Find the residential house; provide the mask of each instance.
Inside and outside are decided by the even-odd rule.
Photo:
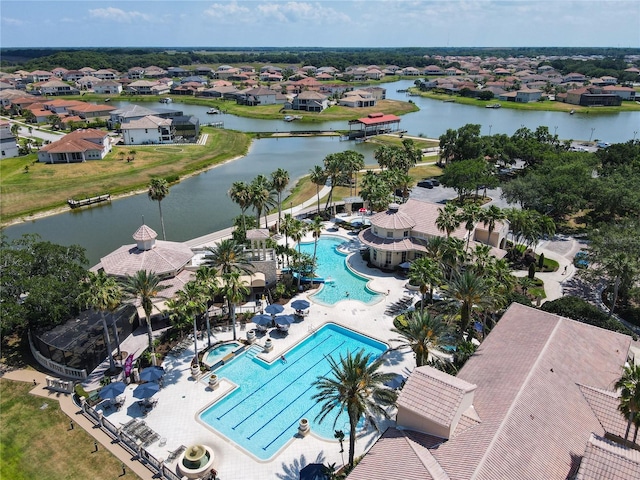
[[[105,80],[93,84],[93,91],[96,93],[101,94],[118,95],[122,92],[123,88],[122,84],[117,81],[111,80]]]
[[[38,161],[44,163],[67,163],[84,162],[90,160],[98,160],[104,158],[111,150],[111,144],[110,139],[107,133],[103,131],[95,129],[85,129],[83,130],[77,130],[66,135],[62,139],[44,146],[38,151]]]
[[[167,75],[167,70],[161,68],[156,66],[148,66],[147,68],[146,66],[144,73],[144,77],[151,78],[159,78],[166,77]]]
[[[592,85],[601,86],[603,87],[609,85],[616,85],[617,83],[617,78],[610,76],[603,76],[599,78],[593,78],[590,82]]]
[[[429,65],[424,68],[423,73],[425,75],[443,75],[445,74],[444,69],[437,65]]]
[[[370,261],[374,266],[390,270],[395,268],[402,263],[422,257],[426,252],[429,239],[444,236],[435,223],[442,207],[438,204],[414,199],[410,199],[402,205],[390,204],[387,211],[377,213],[371,219],[371,226],[359,233],[360,242],[369,249]],[[463,225],[458,226],[449,236],[467,241],[471,244],[476,242],[491,245],[493,256],[500,257],[507,253],[504,249],[509,228],[508,222],[501,222],[494,227],[490,239],[488,229],[479,222],[470,233]]]
[[[396,427],[388,428],[350,474],[349,480],[459,479],[631,480],[640,478],[640,455],[638,443],[623,446],[621,440],[625,435],[626,420],[618,410],[619,393],[610,390],[621,374],[631,346],[631,337],[519,304],[513,303],[457,375],[452,376],[428,366],[415,368],[398,395]]]
[[[194,74],[199,76],[208,77],[213,77],[214,75],[214,69],[210,67],[206,66],[199,66],[194,68]]]
[[[369,86],[371,87],[367,87],[360,89],[371,93],[376,100],[382,100],[386,99],[386,88],[375,86]]]
[[[119,76],[114,70],[108,69],[99,69],[92,74],[92,76],[97,78],[101,80],[114,80],[118,78]]]
[[[236,95],[236,101],[238,104],[251,106],[262,105],[271,105],[285,102],[285,97],[274,90],[263,88],[249,88],[244,90],[243,90]]]
[[[63,79],[68,70],[62,67],[57,67],[53,69],[52,70],[51,72],[55,77]]]
[[[127,92],[132,94],[143,95],[149,95],[156,94],[158,88],[167,90],[163,93],[169,93],[169,87],[165,85],[158,81],[144,80],[138,80],[130,83],[126,88]]]
[[[198,138],[200,131],[200,123],[198,117],[191,115],[190,116],[182,115],[183,116],[172,117],[172,126],[175,131],[175,137],[177,141],[183,139],[188,140],[193,140]]]
[[[128,78],[135,80],[138,80],[143,78],[145,73],[145,69],[141,67],[133,67],[129,69],[128,68],[127,74]]]
[[[83,119],[92,119],[96,118],[109,117],[112,111],[116,110],[116,108],[108,105],[100,104],[93,104],[81,102],[81,104],[68,107],[67,110],[71,115],[76,115]]]
[[[122,124],[143,118],[149,115],[156,115],[159,113],[155,110],[153,110],[137,105],[128,105],[128,106],[111,111],[108,123],[110,128],[114,128],[117,124]]]
[[[634,88],[614,85],[609,85],[602,88],[603,92],[615,94],[625,101],[636,101],[636,92]]]
[[[622,101],[621,97],[614,93],[606,91],[602,88],[593,86],[588,86],[567,91],[566,94],[559,94],[555,97],[560,101],[564,101],[569,104],[585,106],[620,106]]]
[[[34,83],[34,89],[38,91],[43,95],[71,95],[80,94],[79,90],[62,81],[58,80],[51,80],[46,82],[38,83]]]
[[[542,90],[525,88],[523,88],[516,91],[503,93],[499,97],[500,100],[511,101],[518,103],[525,103],[538,101],[542,96]]]
[[[48,110],[53,113],[58,114],[63,114],[68,113],[68,109],[71,107],[81,105],[86,105],[86,103],[79,100],[55,99],[43,103],[43,108]]]
[[[24,78],[30,83],[35,83],[46,82],[50,80],[56,76],[52,72],[40,70],[35,71],[31,72]]]
[[[168,76],[177,77],[185,77],[191,75],[191,72],[181,67],[169,67],[167,70],[167,74]]]
[[[172,119],[161,118],[151,114],[140,119],[130,121],[121,125],[121,128],[125,145],[135,145],[162,144],[173,143],[175,139],[175,130],[172,125]]]
[[[0,92],[0,104],[5,108],[10,107],[13,113],[20,114],[24,108],[34,103],[42,101],[39,97],[27,94],[19,90],[4,90]]]
[[[582,83],[586,81],[587,77],[583,74],[575,72],[572,72],[563,77],[563,82],[568,83]]]
[[[228,99],[235,99],[239,91],[236,87],[232,86],[220,86],[207,89],[201,92],[199,92],[198,96],[208,97]]]
[[[374,98],[373,93],[368,91],[362,90],[354,90],[345,93],[338,103],[340,106],[344,106],[354,108],[371,107],[376,106],[377,102],[376,98]]]
[[[328,107],[328,97],[318,92],[312,91],[304,91],[296,96],[293,100],[291,105],[291,109],[298,110],[316,112],[321,112]]]
[[[231,68],[222,70],[218,69],[216,72],[215,76],[217,79],[226,80],[233,76],[242,74],[241,70],[239,68],[235,68]]]
[[[93,90],[94,85],[98,84],[103,81],[99,78],[92,75],[86,75],[75,82],[76,86],[82,90]]]
[[[24,110],[28,110],[33,116],[33,120],[37,123],[43,123],[47,122],[50,116],[55,114],[48,110],[44,108],[44,103],[33,103],[25,108]]]
[[[397,72],[398,75],[407,76],[417,76],[421,75],[421,73],[417,68],[413,67],[405,67]]]
[[[81,71],[77,70],[70,70],[65,73],[64,74],[62,78],[66,81],[77,82],[77,81],[85,76],[85,73]]]
[[[11,126],[10,122],[4,120],[0,120],[0,159],[17,157],[19,154],[19,149],[17,143],[18,139],[11,131]]]

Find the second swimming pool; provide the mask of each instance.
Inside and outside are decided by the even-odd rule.
[[[334,414],[329,415],[321,425],[314,420],[320,411],[320,405],[311,398],[317,391],[313,383],[318,377],[330,374],[328,357],[332,357],[337,361],[340,355],[345,356],[350,350],[354,354],[362,349],[376,357],[386,351],[387,345],[334,324],[327,324],[313,333],[286,353],[286,362],[278,360],[270,365],[252,355],[250,350],[240,355],[215,371],[219,378],[226,378],[237,384],[237,388],[201,413],[200,420],[261,460],[268,460],[296,435],[300,418],[309,419],[312,433],[333,441],[335,429],[342,429],[348,435],[348,419],[346,413],[342,413],[333,429]]]
[[[376,302],[381,296],[367,287],[368,279],[356,274],[347,267],[346,262],[347,255],[337,250],[340,245],[349,241],[335,236],[321,236],[318,241],[316,255],[317,268],[316,275],[325,279],[324,285],[318,293],[311,295],[312,300],[328,305],[333,305],[342,300],[348,299],[357,300],[368,304]],[[300,244],[302,252],[313,255],[314,249],[314,242]]]

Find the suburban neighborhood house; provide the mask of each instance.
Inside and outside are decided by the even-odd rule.
[[[172,143],[175,139],[175,128],[172,127],[172,119],[162,118],[153,115],[149,115],[139,119],[133,120],[121,125],[125,145],[135,145]]]
[[[610,390],[620,377],[631,343],[630,337],[514,303],[473,355],[455,377],[430,367],[418,367],[411,373],[397,400],[397,427],[388,429],[363,458],[350,475],[348,480],[405,479],[443,480],[448,479],[574,479],[587,480],[640,478],[640,453],[638,443],[631,448],[622,445],[628,421],[618,412],[619,394]]]
[[[428,240],[435,237],[443,237],[443,232],[436,227],[436,220],[440,212],[441,205],[414,199],[410,199],[404,204],[390,204],[386,211],[378,213],[371,217],[371,226],[359,233],[359,239],[369,250],[371,263],[379,268],[392,269],[405,262],[415,260],[425,254]],[[509,227],[508,222],[497,223],[489,238],[489,231],[483,224],[477,224],[474,230],[470,232],[462,225],[458,227],[451,233],[451,237],[462,239],[466,241],[469,237],[471,243],[480,242],[492,246],[492,255],[502,257],[505,253],[504,248]]]
[[[65,163],[84,162],[88,160],[96,160],[103,159],[111,150],[112,144],[109,136],[107,132],[95,129],[85,129],[81,130],[77,130],[66,135],[62,139],[44,146],[38,152],[38,161],[44,163]]]
[[[13,134],[10,129],[10,122],[4,120],[0,120],[0,147],[1,153],[0,158],[7,158],[18,157],[19,151],[16,138]]]

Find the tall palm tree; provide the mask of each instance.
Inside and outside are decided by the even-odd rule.
[[[325,157],[324,162],[324,170],[331,185],[329,194],[327,197],[327,201],[325,206],[325,210],[327,210],[333,199],[333,192],[335,187],[338,183],[343,172],[341,159],[338,154],[330,154]]]
[[[161,278],[153,272],[149,272],[145,270],[140,270],[133,275],[126,278],[122,286],[125,296],[139,301],[145,314],[145,318],[147,329],[149,349],[151,353],[152,364],[156,366],[155,349],[153,339],[153,333],[151,321],[151,315],[153,308],[153,299],[163,290],[168,287],[160,284]]]
[[[461,339],[467,331],[471,321],[471,315],[474,308],[481,310],[492,305],[493,301],[489,284],[484,278],[477,275],[469,269],[461,273],[456,272],[451,280],[447,283],[447,293],[458,305],[460,318],[459,327],[459,335]]]
[[[278,213],[278,219],[277,228],[278,234],[280,231],[280,226],[282,214],[282,194],[286,188],[290,180],[288,172],[282,168],[278,168],[278,169],[271,173],[271,184],[277,195]]]
[[[341,153],[342,165],[343,172],[346,173],[349,179],[350,195],[353,195],[353,190],[355,185],[357,192],[357,173],[365,167],[364,156],[360,153],[352,150],[348,150]],[[355,174],[355,181],[351,181],[353,178]]]
[[[242,219],[242,224],[243,230],[247,231],[246,230],[245,214],[247,209],[251,206],[251,190],[250,185],[245,182],[241,181],[237,181],[232,183],[232,185],[228,192],[228,194],[232,201],[238,205],[241,209]],[[259,226],[259,220],[258,223]]]
[[[322,231],[323,225],[321,217],[317,216],[313,219],[312,224],[309,224],[309,229],[312,233],[314,240],[314,247],[313,258],[314,262],[316,261],[317,247]]]
[[[157,201],[158,203],[162,230],[163,236],[163,240],[166,240],[166,236],[161,205],[162,200],[169,194],[169,188],[168,184],[166,180],[162,178],[152,178],[148,190],[148,197],[153,201]]]
[[[491,244],[491,236],[498,222],[501,222],[506,219],[506,213],[500,208],[496,205],[490,205],[487,209],[482,209],[479,216],[479,220],[488,228],[488,234],[487,243]]]
[[[628,440],[631,426],[634,423],[636,427],[633,440],[634,444],[636,442],[640,420],[640,365],[629,365],[624,368],[622,375],[614,385],[616,389],[620,390],[620,403],[618,409],[627,419],[627,427],[625,433],[625,440]]]
[[[324,170],[321,166],[317,165],[310,170],[310,179],[312,183],[316,185],[317,207],[317,213],[320,214],[320,198],[319,196],[320,188],[324,186],[327,180],[327,176]]]
[[[397,348],[409,347],[414,352],[416,360],[416,366],[420,367],[428,364],[429,360],[429,351],[442,345],[454,343],[453,335],[454,330],[450,322],[440,315],[433,316],[428,312],[413,312],[407,319],[407,323],[397,328],[392,328],[391,331],[400,335],[400,338],[391,341],[400,342]]]
[[[211,327],[210,322],[209,307],[212,303],[214,298],[218,291],[218,273],[216,268],[205,265],[201,265],[196,272],[196,280],[206,296],[207,306],[205,314],[207,333],[208,347],[211,347]]]
[[[368,203],[369,207],[372,211],[380,211],[384,210],[388,207],[390,200],[391,189],[389,185],[382,176],[370,170],[368,170],[364,175],[362,179],[361,186],[360,195],[363,200]]]
[[[299,254],[301,251],[301,241],[306,233],[308,228],[306,223],[298,219],[294,219],[289,233],[293,241],[297,243]]]
[[[331,370],[328,376],[317,378],[313,385],[319,390],[311,398],[321,404],[321,410],[316,419],[320,422],[324,421],[327,416],[335,412],[334,428],[341,412],[346,411],[349,419],[349,466],[353,468],[356,437],[356,427],[362,417],[366,417],[377,428],[375,417],[379,416],[390,417],[383,407],[394,405],[398,394],[393,390],[384,386],[384,383],[390,381],[395,375],[391,373],[380,373],[379,369],[383,362],[383,358],[372,359],[372,353],[366,354],[363,349],[354,355],[349,351],[344,358],[341,354],[338,362],[332,357],[327,357]]]
[[[250,186],[251,190],[251,203],[256,213],[256,218],[258,226],[260,225],[260,218],[263,212],[265,216],[265,228],[268,228],[267,216],[269,209],[275,205],[275,201],[273,197],[275,192],[272,188],[271,183],[267,177],[263,175],[258,175],[252,182]]]
[[[446,233],[448,239],[456,228],[458,228],[461,222],[459,216],[458,208],[451,202],[448,202],[444,208],[439,209],[439,213],[436,219],[436,225],[439,230]]]
[[[242,245],[231,239],[224,239],[214,246],[204,248],[208,252],[204,258],[204,265],[214,267],[218,269],[223,274],[229,273],[233,271],[239,271],[245,273],[251,273],[251,263],[247,258]]]
[[[473,203],[465,204],[459,216],[460,220],[464,225],[467,232],[466,245],[465,250],[469,250],[468,249],[473,232],[480,215],[480,209],[477,204]]]
[[[243,301],[250,292],[250,288],[240,279],[240,272],[236,271],[222,274],[223,286],[220,291],[227,299],[229,309],[230,319],[233,330],[233,339],[237,340],[236,326],[235,317],[236,305]]]
[[[207,309],[207,295],[201,285],[196,281],[189,281],[184,285],[182,289],[178,291],[175,298],[167,302],[169,309],[173,311],[173,314],[182,315],[187,318],[192,319],[193,323],[194,343],[194,356],[196,363],[198,358],[197,333],[197,317],[203,314]]]
[[[415,260],[409,269],[409,274],[408,274],[411,284],[419,286],[421,294],[421,312],[423,312],[426,301],[426,295],[428,291],[430,294],[430,302],[433,303],[433,288],[442,281],[442,269],[437,261],[427,257],[422,257]]]
[[[397,152],[397,150],[393,148],[389,145],[382,145],[377,148],[374,152],[374,157],[381,169],[384,170],[387,168],[391,168],[394,163],[394,157]]]
[[[78,296],[78,302],[85,308],[90,308],[100,313],[111,371],[115,371],[115,364],[112,353],[112,348],[105,314],[108,312],[113,312],[121,305],[122,291],[116,280],[112,277],[106,275],[104,271],[97,273],[89,271],[86,284],[86,289]],[[120,354],[120,349],[119,340],[117,339],[118,354]],[[115,332],[117,337],[117,326],[114,321]]]

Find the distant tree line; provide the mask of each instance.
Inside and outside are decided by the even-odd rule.
[[[624,70],[622,58],[626,55],[640,54],[640,49],[590,48],[461,48],[286,48],[250,48],[236,49],[230,48],[194,49],[122,48],[84,49],[0,49],[1,67],[19,67],[28,70],[42,69],[47,70],[57,67],[76,69],[88,66],[96,69],[109,68],[125,71],[132,67],[154,65],[164,68],[171,66],[198,64],[226,64],[252,63],[289,65],[330,65],[342,70],[350,65],[388,65],[424,67],[433,63],[447,67],[455,64],[442,64],[428,57],[436,55],[470,55],[483,57],[540,56],[601,55],[606,59],[582,61],[559,60],[553,66],[564,72],[574,71],[585,73],[585,68],[592,68],[596,71],[611,72]]]

